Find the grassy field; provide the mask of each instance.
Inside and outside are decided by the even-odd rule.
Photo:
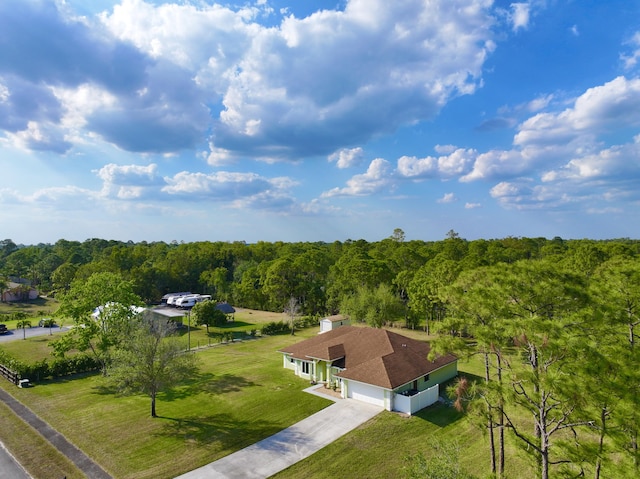
[[[93,375],[87,377],[41,383],[30,389],[17,389],[7,382],[0,384],[87,453],[117,478],[169,478],[224,456],[272,434],[329,405],[330,401],[301,392],[309,384],[282,368],[282,357],[274,351],[301,339],[302,335],[279,336],[201,350],[198,354],[201,364],[200,376],[172,393],[159,395],[157,407],[160,418],[151,419],[149,399],[143,396],[119,397],[110,390],[101,376]]]
[[[11,315],[16,312],[23,312],[27,314],[27,320],[29,320],[35,325],[38,321],[44,317],[50,317],[58,309],[59,303],[53,299],[39,297],[35,300],[24,302],[14,302],[8,303],[4,302],[0,302],[0,323],[6,324],[9,329],[15,329],[15,321],[10,319]]]
[[[304,460],[275,475],[274,479],[332,479],[338,477],[389,479],[403,479],[403,470],[408,464],[408,455],[423,454],[427,458],[435,454],[431,445],[435,438],[444,441],[455,441],[460,449],[459,463],[464,470],[480,479],[490,477],[490,467],[488,438],[482,429],[473,424],[465,414],[459,413],[451,406],[438,404],[427,408],[410,417],[401,414],[385,411],[352,432],[346,435]],[[513,439],[507,434],[507,457],[505,478],[529,478],[534,474],[532,466],[517,449]],[[480,364],[461,363],[460,370],[464,372],[467,365],[471,371],[478,369]]]
[[[290,335],[270,337],[200,349],[201,370],[198,377],[171,393],[159,396],[157,405],[159,418],[151,419],[149,399],[143,396],[123,397],[116,395],[99,375],[45,382],[23,391],[6,382],[0,384],[92,457],[116,478],[169,478],[210,462],[277,432],[328,405],[329,401],[301,392],[309,384],[283,368],[277,349],[315,334],[317,329],[313,328]],[[355,478],[399,478],[407,455],[422,452],[427,456],[432,453],[429,444],[433,437],[457,438],[462,449],[461,463],[469,471],[480,477],[488,476],[487,437],[466,418],[448,406],[438,405],[409,418],[398,414],[385,412],[307,459],[278,474],[277,478],[330,478],[348,476]],[[70,466],[44,449],[34,457],[19,457],[29,467],[35,477],[61,477],[57,472]],[[259,328],[262,323],[284,319],[282,314],[240,310],[236,314],[235,330]],[[11,343],[13,356],[22,348],[25,359],[47,354],[50,335]],[[509,443],[508,478],[529,477],[530,465],[516,455],[513,444]],[[42,439],[34,432],[28,432],[14,415],[14,430],[23,427],[21,450],[38,450]],[[37,457],[44,457],[57,467],[56,475],[46,476],[30,468],[38,465]],[[460,362],[459,369],[469,374],[480,374],[482,365],[475,362]],[[201,339],[207,341],[205,328],[191,330],[192,347]],[[399,332],[424,340],[424,332],[395,329]],[[3,427],[0,431],[0,439],[14,450],[5,437],[15,435]],[[71,466],[67,477],[81,477],[81,473]],[[3,425],[10,412],[0,410]]]

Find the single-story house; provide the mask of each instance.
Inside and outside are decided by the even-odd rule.
[[[39,294],[38,290],[32,287],[24,280],[18,280],[19,282],[10,281],[7,288],[1,292],[1,300],[4,302],[16,302],[34,300],[38,298]]]
[[[325,333],[346,325],[350,325],[350,319],[344,315],[338,314],[331,316],[325,317],[320,320],[320,334]]]
[[[387,330],[365,327],[343,326],[279,350],[283,355],[283,366],[294,371],[297,376],[340,389],[342,398],[351,398],[377,405],[391,411],[399,411],[411,414],[437,401],[439,396],[439,385],[457,375],[457,357],[449,353],[431,360],[427,359],[431,349],[429,343],[412,339]]]

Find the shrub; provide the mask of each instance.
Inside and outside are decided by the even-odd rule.
[[[318,326],[320,321],[320,316],[316,315],[307,315],[309,316],[304,316],[296,320],[295,324],[295,328],[300,329]]]
[[[290,333],[291,329],[289,324],[283,321],[278,322],[271,322],[264,325],[262,329],[262,335],[273,335]]]

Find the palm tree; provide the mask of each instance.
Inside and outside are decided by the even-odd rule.
[[[27,327],[31,328],[31,322],[25,318],[27,318],[27,313],[19,311],[12,314],[14,320],[17,320],[16,327],[18,330],[19,328],[23,329],[23,339],[26,339],[26,329]]]

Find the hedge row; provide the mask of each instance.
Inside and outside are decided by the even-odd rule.
[[[13,371],[21,378],[26,378],[34,381],[65,376],[73,374],[99,370],[101,366],[93,356],[86,354],[80,354],[73,356],[62,358],[57,358],[50,361],[46,359],[32,363],[27,363],[17,360],[9,355],[5,351],[0,351],[0,364]]]
[[[261,333],[264,335],[273,335],[289,333],[291,332],[291,328],[289,323],[282,321],[278,322],[270,322],[265,324],[262,328]]]
[[[266,335],[273,335],[291,333],[291,326],[289,321],[280,321],[278,322],[271,322],[266,324],[262,327],[261,334]],[[302,329],[317,326],[319,325],[320,317],[318,316],[304,316],[296,320],[294,324],[295,329]]]

